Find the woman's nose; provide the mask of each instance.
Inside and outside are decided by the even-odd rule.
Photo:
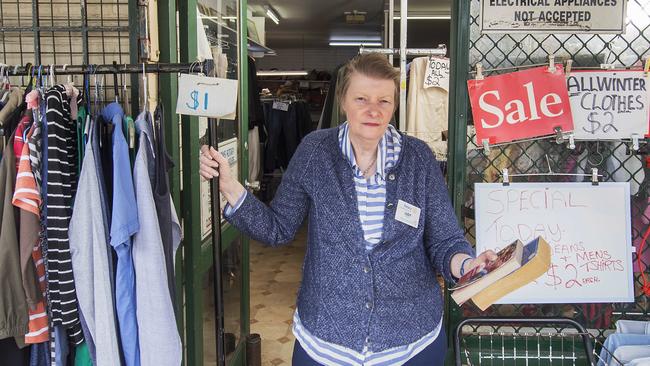
[[[368,108],[368,113],[372,116],[374,117],[379,115],[380,114],[379,107],[377,104],[373,103],[371,103]]]

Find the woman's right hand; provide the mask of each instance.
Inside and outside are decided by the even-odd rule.
[[[234,206],[238,199],[244,193],[245,189],[233,176],[228,160],[221,154],[213,148],[206,145],[201,146],[200,163],[200,167],[199,172],[201,176],[207,180],[209,180],[215,177],[219,177],[219,189],[220,191],[231,205]]]

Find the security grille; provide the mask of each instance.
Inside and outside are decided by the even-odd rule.
[[[462,217],[467,239],[475,244],[474,198],[474,184],[480,182],[501,182],[501,170],[507,168],[510,173],[544,173],[548,172],[589,173],[595,167],[602,176],[601,181],[630,181],[632,190],[632,241],[637,248],[650,222],[650,210],[648,206],[648,169],[646,159],[650,150],[643,140],[639,151],[632,151],[630,141],[576,141],[574,150],[565,142],[558,144],[554,137],[493,147],[486,153],[476,140],[473,126],[469,126],[467,134],[466,185]],[[478,62],[487,70],[485,76],[515,71],[533,65],[548,64],[548,54],[554,54],[558,63],[570,59],[574,68],[598,67],[602,64],[616,64],[617,68],[642,67],[643,59],[650,54],[650,0],[628,0],[625,33],[620,35],[588,34],[480,34],[480,0],[471,0],[469,65],[472,70]],[[532,305],[496,305],[482,313],[472,305],[464,305],[460,310],[460,318],[493,316],[498,317],[568,317],[582,324],[597,339],[603,340],[613,327],[616,320],[622,318],[648,317],[650,309],[649,298],[643,292],[641,275],[635,265],[635,304],[554,304]],[[475,351],[495,342],[500,333],[518,330],[498,325],[468,328],[464,341]],[[556,182],[583,181],[581,177],[534,176],[516,178],[517,182]],[[642,253],[636,253],[633,262],[640,255],[643,263],[642,270],[649,276],[650,248],[646,247]],[[471,364],[491,364],[489,358],[481,362],[474,351]],[[533,334],[543,334],[544,326],[528,329]],[[547,347],[557,342],[550,338],[539,340]],[[557,363],[575,364],[559,356]],[[553,355],[561,353],[556,346]],[[462,319],[453,319],[455,324]],[[534,341],[532,336],[525,341]],[[565,354],[568,358],[573,350]],[[561,333],[561,327],[555,330]]]

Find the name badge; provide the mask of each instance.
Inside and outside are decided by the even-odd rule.
[[[395,217],[396,220],[403,223],[415,228],[418,227],[421,209],[402,200],[398,200],[398,202]]]

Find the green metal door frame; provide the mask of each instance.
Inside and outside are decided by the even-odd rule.
[[[238,64],[239,70],[239,108],[240,116],[239,120],[240,148],[240,181],[245,183],[248,179],[249,164],[248,153],[249,112],[248,97],[248,49],[247,45],[248,41],[247,22],[248,7],[247,0],[239,0],[238,29],[239,60]],[[241,306],[241,333],[244,346],[244,357],[240,357],[243,361],[240,365],[245,365],[245,343],[246,338],[250,333],[250,292],[249,259],[249,239],[246,235],[241,235],[242,257],[242,283]],[[239,363],[232,363],[239,366]]]
[[[200,134],[198,117],[181,116],[182,155],[179,148],[175,159],[182,158],[183,168],[182,183],[184,190],[177,190],[181,181],[172,179],[174,191],[180,199],[184,234],[182,265],[176,269],[178,274],[182,273],[182,287],[184,291],[184,302],[180,302],[185,317],[184,321],[185,365],[201,365],[203,361],[203,302],[202,279],[211,266],[213,253],[210,239],[202,241],[200,216],[201,204],[200,190],[188,187],[200,187],[199,164],[199,140]],[[239,176],[241,183],[248,179],[248,108],[247,23],[247,0],[238,0],[238,65],[239,87],[238,91],[239,151]],[[245,365],[245,341],[250,331],[249,316],[250,311],[249,292],[249,241],[232,226],[224,224],[221,237],[222,251],[228,249],[232,242],[239,238],[242,247],[241,328],[241,339],[236,351],[231,360],[230,365]],[[178,3],[180,28],[179,33],[181,62],[194,62],[197,57],[197,0],[188,0]],[[167,21],[175,25],[175,12],[172,0],[165,0],[166,5],[160,4],[159,9],[165,16],[160,16],[161,23]],[[161,40],[161,48],[176,49],[175,40],[170,37]],[[173,122],[169,128],[175,131],[165,131],[170,140],[178,141],[178,129]],[[177,88],[176,78],[172,80],[164,80],[163,90],[174,90],[173,95]],[[175,105],[175,94],[170,97],[170,105]],[[161,52],[161,62],[165,62],[163,56]]]
[[[181,217],[179,210],[181,201],[180,188],[180,136],[178,115],[174,112],[177,99],[178,84],[176,75],[168,73],[159,74],[159,81],[161,93],[159,97],[164,107],[164,128],[166,148],[175,164],[169,175],[171,196],[176,208],[178,217]],[[159,0],[158,5],[159,44],[160,54],[159,63],[174,63],[178,62],[177,51],[176,5],[174,0]],[[176,284],[176,301],[177,323],[181,340],[185,340],[184,318],[182,310],[183,300],[183,249],[177,251],[175,260]]]
[[[448,185],[454,210],[460,225],[464,227],[462,220],[462,208],[464,204],[466,161],[466,140],[468,116],[468,94],[466,86],[469,65],[470,0],[452,0],[450,40],[450,61],[449,108],[448,114],[450,123],[449,129],[448,166]],[[445,321],[449,347],[446,362],[449,366],[454,364],[453,349],[453,331],[461,318],[459,308],[451,298],[449,290],[445,289]]]
[[[183,262],[184,302],[182,307],[185,317],[185,365],[199,365],[203,363],[202,300],[201,296],[202,292],[201,276],[197,270],[200,250],[201,235],[200,224],[200,191],[196,189],[186,189],[190,187],[199,187],[200,179],[198,174],[199,166],[199,150],[194,147],[199,140],[199,128],[198,117],[181,116],[182,160],[183,171],[182,178],[181,207],[184,236],[183,245]],[[179,1],[179,41],[181,62],[193,62],[197,56],[197,13],[196,0]]]

